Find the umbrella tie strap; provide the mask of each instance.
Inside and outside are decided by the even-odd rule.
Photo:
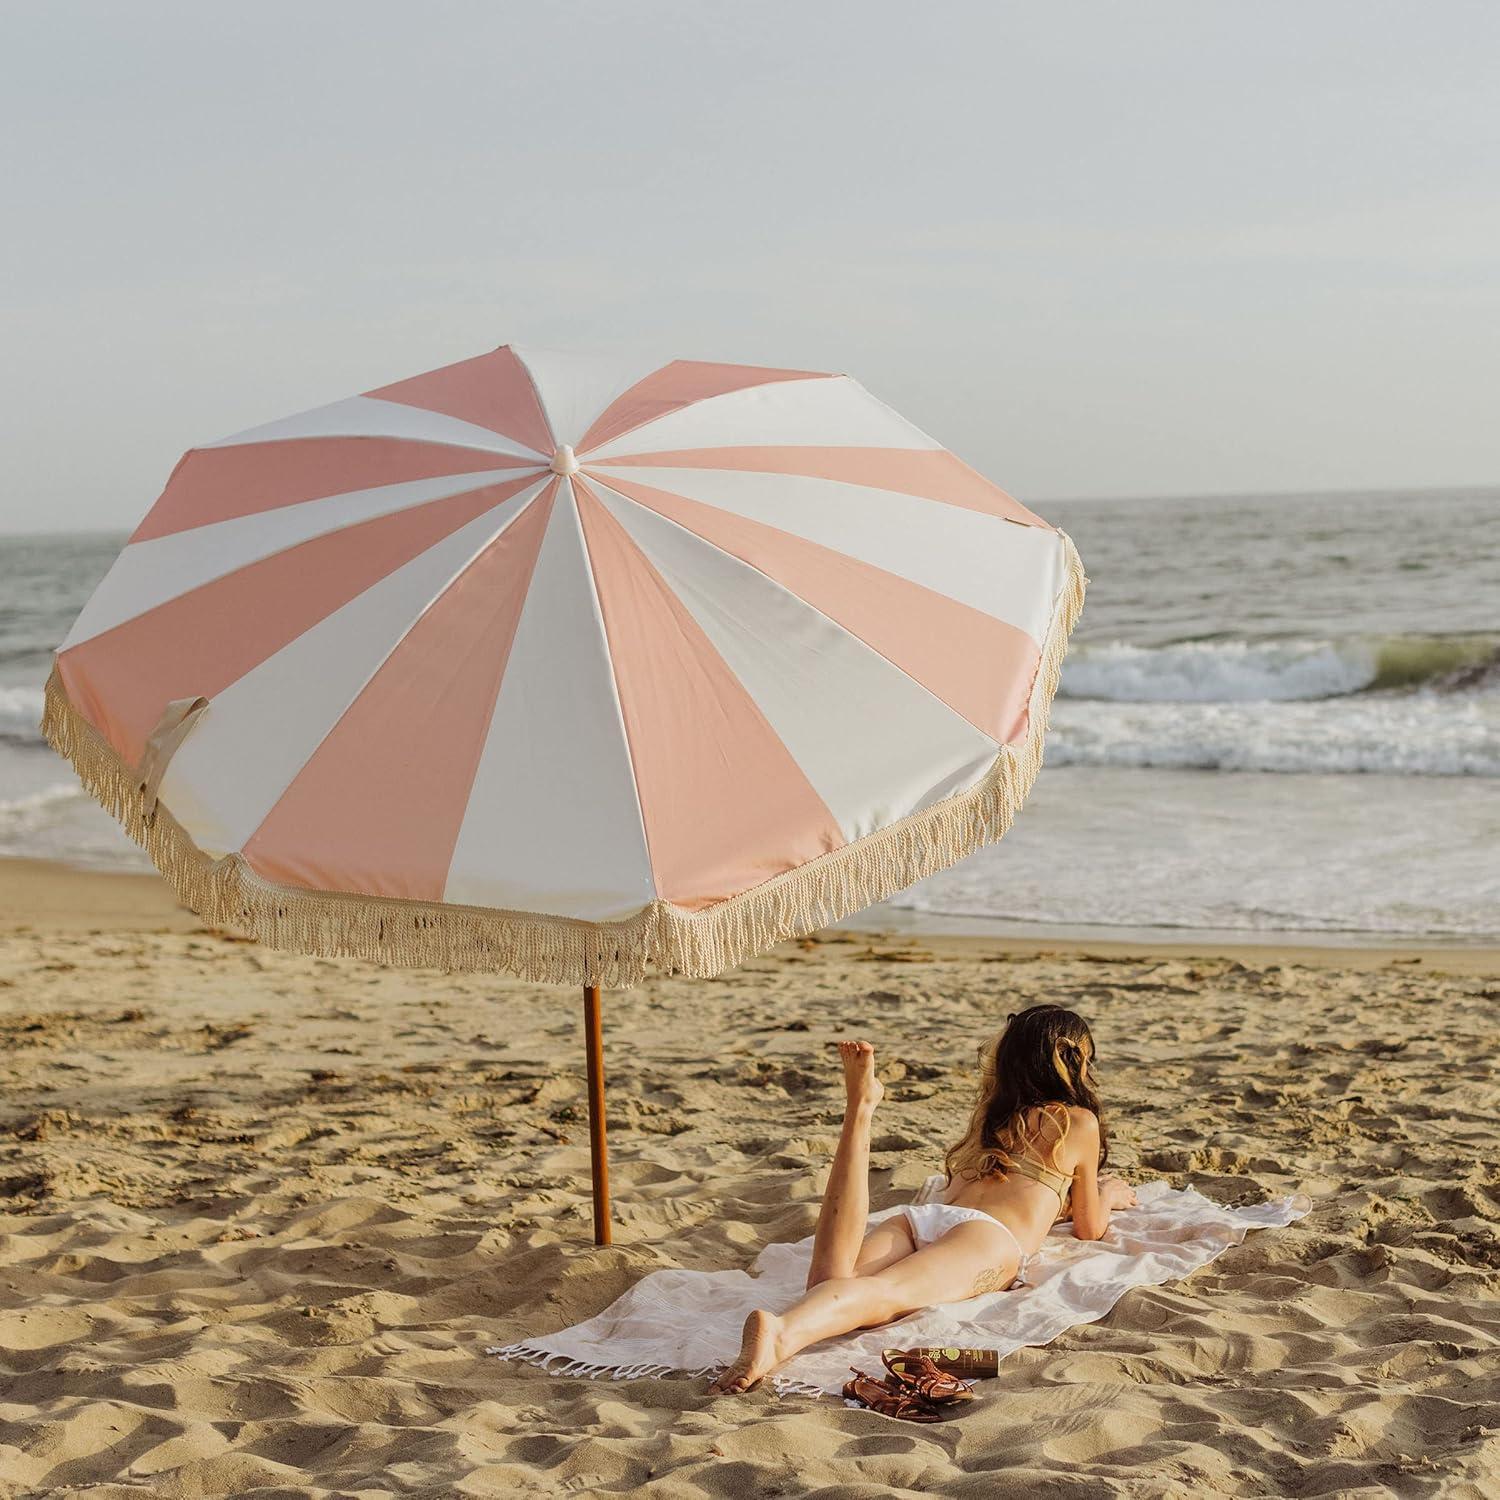
[[[137,789],[141,795],[143,816],[148,824],[153,820],[156,809],[159,785],[171,759],[196,723],[209,701],[205,696],[172,700],[166,706],[148,740],[137,770]]]

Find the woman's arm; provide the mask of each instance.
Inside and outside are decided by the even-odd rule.
[[[1075,1238],[1088,1241],[1098,1240],[1106,1233],[1113,1211],[1135,1205],[1135,1194],[1120,1178],[1107,1175],[1100,1179],[1098,1168],[1100,1138],[1097,1118],[1091,1111],[1080,1108],[1069,1108],[1068,1155],[1076,1158],[1071,1194],[1071,1213]]]

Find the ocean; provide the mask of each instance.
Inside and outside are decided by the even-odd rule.
[[[1038,508],[1075,538],[1090,576],[1087,604],[1064,671],[1042,774],[1027,808],[1005,840],[876,909],[871,920],[942,931],[979,923],[1002,930],[1314,935],[1322,942],[1426,937],[1478,942],[1500,938],[1500,489],[1055,503]],[[125,539],[121,534],[0,538],[0,855],[44,857],[93,868],[147,869],[144,857],[82,792],[36,731],[50,654]]]

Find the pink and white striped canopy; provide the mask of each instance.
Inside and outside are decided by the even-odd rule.
[[[819,861],[824,870],[896,826],[920,832],[922,815],[958,806],[1026,742],[1050,692],[1037,668],[1072,623],[1063,602],[1077,560],[1067,539],[844,375],[683,361],[660,366],[508,347],[191,450],[76,622],[55,663],[68,702],[132,768],[171,701],[209,700],[164,773],[159,800],[198,852],[235,862],[263,886],[619,925],[668,909],[678,922],[715,911]],[[772,938],[830,915],[828,889],[805,917],[786,904]],[[844,904],[922,870],[901,862],[876,883],[845,883]],[[681,953],[656,952],[657,965],[684,967]]]

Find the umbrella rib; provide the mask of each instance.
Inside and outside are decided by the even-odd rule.
[[[616,443],[665,418],[718,399],[769,385],[783,383],[785,376],[768,371],[768,378],[724,391],[717,391],[698,396],[645,418],[617,432],[611,432],[606,438],[594,441],[590,449],[583,446],[592,432],[592,426],[577,449],[580,458],[594,448]],[[846,375],[835,372],[801,372],[798,379],[833,380],[851,378]],[[659,370],[635,384],[634,389],[660,374]],[[616,397],[613,406],[630,394],[628,390]],[[606,412],[602,412],[595,419],[596,426]]]
[[[321,736],[309,746],[306,756],[275,801],[242,842],[241,850],[252,841],[287,791],[342,722],[376,676],[398,651],[424,616],[460,581],[488,550],[538,499],[544,491],[539,489],[523,500],[505,519],[503,524],[483,541],[466,560],[411,618],[390,645],[374,663],[346,705]],[[413,562],[423,553],[417,553],[406,562]]]
[[[620,492],[593,474],[587,474],[588,480],[622,500],[676,527],[702,545],[761,575],[773,586],[781,590],[827,621],[843,635],[888,664],[949,711],[957,715],[992,742],[998,750],[1003,742],[970,719],[907,669],[831,615],[826,610],[757,565],[671,517],[666,516]]]
[[[630,780],[650,874],[653,899],[661,900],[657,885],[656,865],[652,853],[650,832],[645,816],[636,764],[636,753],[624,711],[619,678],[599,593],[594,560],[574,488],[578,481],[575,476],[567,480],[584,552],[587,579],[596,627],[599,633],[604,656],[609,666],[610,681],[613,689],[614,707],[629,764]]]
[[[347,531],[373,520],[378,520],[419,510],[426,506],[439,504],[495,486],[514,482],[523,476],[513,470],[494,470],[480,483],[468,483],[474,475],[452,476],[464,480],[460,487],[442,494],[413,501],[409,504],[366,516],[355,516],[309,535],[296,537],[263,553],[239,558],[221,571],[200,579],[188,587],[111,622],[108,626],[74,640],[71,635],[62,647],[58,647],[60,653],[144,616],[195,590],[226,579],[243,570],[283,555],[309,543]],[[398,488],[402,485],[420,481],[400,481],[395,484],[316,497],[284,507],[278,507],[276,512],[253,512],[208,523],[204,526],[128,543],[119,556],[124,557],[135,549],[158,548],[182,538],[205,535],[217,526],[244,526],[272,513],[292,515],[303,507],[346,498],[351,495]],[[79,620],[86,618],[87,606],[84,614]]]
[[[493,425],[453,415],[438,408],[366,392],[290,418],[261,424],[188,450],[203,452],[265,445],[334,439],[347,441],[382,440],[489,453],[500,459],[510,459],[522,467],[532,460],[546,461],[547,452]],[[372,421],[381,415],[395,430],[384,430],[377,424],[330,417],[310,431],[277,431],[294,423],[330,413],[342,412],[347,419],[352,409]],[[459,430],[444,435],[413,430],[407,425],[424,417],[451,424]],[[505,447],[481,439],[485,437],[504,440]],[[473,437],[463,430],[472,429]],[[393,414],[383,415],[381,408]]]

